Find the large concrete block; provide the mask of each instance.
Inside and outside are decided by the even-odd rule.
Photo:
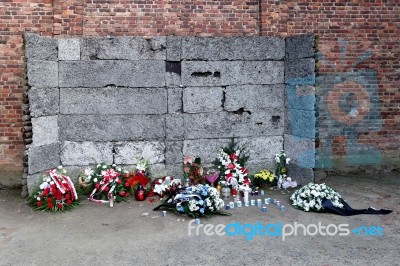
[[[80,39],[74,38],[69,38],[67,39],[58,39],[58,59],[61,60],[80,60]]]
[[[183,106],[182,99],[182,88],[168,88],[168,113],[181,113],[182,111]]]
[[[167,113],[167,90],[163,88],[128,88],[109,87],[105,88],[60,88],[60,113],[65,114],[162,114]]]
[[[59,113],[59,88],[31,88],[28,93],[29,101],[30,115],[33,117],[47,116],[51,115],[55,115]]]
[[[41,36],[37,34],[31,33],[24,33],[25,41],[25,55],[28,60],[36,60],[53,61],[57,61],[57,40],[53,38]]]
[[[169,176],[173,176],[175,178],[183,180],[183,169],[182,164],[176,164],[170,165],[172,164],[167,164],[166,167],[166,175]],[[161,178],[161,175],[160,176]]]
[[[288,108],[293,109],[309,110],[311,111],[315,109],[315,99],[316,101],[315,92],[315,87],[311,85],[288,85],[290,84],[286,85],[286,91]]]
[[[140,141],[136,142],[119,142],[114,145],[115,153],[115,158],[114,162],[117,164],[136,164],[139,160],[143,159],[147,160],[151,164],[157,164],[165,162],[165,145],[163,141]]]
[[[223,138],[238,137],[279,135],[283,134],[284,118],[284,114],[283,109],[270,109],[272,110],[253,112],[250,114],[247,112],[224,112],[212,113],[188,114],[184,116],[185,135],[185,139],[212,138]]]
[[[314,139],[316,131],[315,128],[316,119],[315,115],[315,111],[311,111],[294,109],[290,109],[289,112],[291,134],[295,136],[306,138]]]
[[[160,37],[154,37],[150,39],[146,39],[141,37],[127,37],[109,38],[105,37],[89,38],[82,39],[81,47],[82,59],[85,60],[92,60],[103,59],[108,60],[116,59],[139,60],[166,60],[166,37]]]
[[[302,58],[313,57],[315,52],[314,51],[314,35],[312,34],[305,34],[301,35],[293,36],[286,38],[286,58],[289,59],[297,59]]]
[[[315,139],[303,138],[299,137],[285,134],[284,137],[284,145],[287,156],[291,158],[291,162],[295,163],[304,168],[315,168]]]
[[[295,85],[315,84],[315,62],[314,58],[307,58],[305,59],[299,59],[289,60],[285,61],[285,83]]]
[[[42,182],[43,173],[38,173],[34,174],[31,174],[27,176],[27,187],[29,195],[33,195],[31,194],[35,191],[33,190],[38,187]]]
[[[31,60],[27,62],[28,84],[33,87],[47,88],[58,87],[58,62],[52,61],[43,61]]]
[[[206,164],[211,163],[218,157],[220,149],[228,145],[230,141],[229,139],[196,139],[194,140],[184,140],[183,145],[183,155],[186,156],[199,157],[202,159],[202,163]]]
[[[113,144],[109,142],[75,142],[65,141],[61,147],[61,161],[64,166],[71,165],[83,166],[88,165],[92,165],[103,162],[105,163],[112,164],[113,160]]]
[[[174,164],[178,164],[183,162],[183,151],[182,153],[183,145],[183,141],[166,141],[165,144],[166,147],[165,152],[165,161],[167,165]]]
[[[222,87],[191,87],[183,89],[183,111],[187,113],[196,113],[218,111],[222,111],[223,90]]]
[[[259,85],[266,84],[279,84],[284,82],[284,65],[282,61],[212,61],[208,62],[202,61],[182,61],[182,85],[187,86],[225,86],[230,85],[253,84]]]
[[[261,137],[256,137],[242,138],[238,139],[238,144],[246,148],[245,151],[246,155],[250,157],[247,165],[264,165],[264,168],[273,169],[275,165],[275,154],[279,153],[283,148],[283,136],[263,136]],[[251,167],[248,169],[251,170]]]
[[[112,86],[135,87],[161,87],[165,85],[165,65],[164,61],[148,61],[144,60],[140,61],[112,60],[90,60],[88,61],[60,61],[59,78],[60,87],[101,87]]]
[[[169,140],[183,140],[184,136],[184,119],[182,115],[176,114],[178,115],[170,115],[166,117],[166,139]]]
[[[167,36],[166,39],[166,44],[167,48],[166,53],[166,60],[169,61],[180,61],[181,59],[182,43],[182,39],[181,37],[173,36]]]
[[[48,145],[45,145],[37,147],[33,147],[33,146],[29,148],[28,157],[28,173],[31,174],[42,172],[56,167],[60,164],[60,149],[59,144],[52,144]]]
[[[182,59],[191,60],[206,60],[213,61],[224,60],[282,60],[285,54],[285,44],[284,39],[277,37],[219,37],[215,38],[193,37],[186,37],[182,39]]]
[[[288,176],[297,181],[299,187],[300,187],[314,181],[314,170],[311,168],[304,168],[294,163],[290,164],[289,162],[288,169]]]
[[[32,125],[32,134],[33,132],[32,146],[42,146],[42,145],[58,143],[58,132],[59,134],[58,125],[58,116],[47,116],[43,117],[33,118],[31,119]]]
[[[59,120],[60,140],[79,141],[118,141],[141,140],[146,140],[165,139],[165,120],[163,117],[151,115],[60,115]]]
[[[284,88],[285,88],[283,84],[275,85],[250,85],[230,86],[226,88],[225,92],[225,96],[224,109],[228,111],[236,111],[242,108],[245,110],[253,111],[258,110],[276,108],[282,108],[284,101]]]

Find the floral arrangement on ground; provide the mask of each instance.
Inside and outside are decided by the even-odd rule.
[[[327,200],[330,200],[334,206],[339,208],[343,208],[342,199],[341,195],[331,188],[324,184],[320,184],[310,183],[295,191],[290,198],[291,202],[294,207],[302,210],[307,212],[310,211],[320,212],[324,211],[323,203]]]
[[[33,191],[28,199],[28,203],[36,210],[45,211],[55,212],[62,211],[68,211],[79,205],[78,194],[81,194],[78,185],[78,191],[76,188],[70,177],[66,175],[67,173],[65,169],[61,165],[57,169],[53,169],[41,176],[40,180],[41,184],[34,188]]]
[[[167,198],[164,203],[154,209],[155,210],[167,209],[168,210],[178,212],[182,214],[186,214],[191,217],[210,216],[213,214],[231,215],[221,210],[224,206],[224,201],[220,197],[220,195],[217,189],[208,185],[197,184],[199,185],[191,186],[179,189],[176,193]]]

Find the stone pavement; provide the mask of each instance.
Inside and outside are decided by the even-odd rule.
[[[362,215],[345,217],[329,214],[306,213],[292,208],[288,203],[289,194],[282,194],[278,191],[268,192],[268,196],[279,199],[288,207],[283,214],[274,206],[270,205],[266,214],[259,211],[257,207],[237,208],[231,210],[232,216],[215,216],[209,219],[201,219],[202,224],[222,224],[227,225],[236,221],[241,224],[260,222],[264,225],[281,222],[285,224],[301,223],[305,225],[316,224],[348,224],[349,230],[363,226],[379,226],[383,228],[383,236],[371,236],[350,234],[346,236],[303,236],[288,236],[283,242],[282,237],[263,236],[259,235],[248,241],[245,236],[216,236],[207,236],[202,229],[197,237],[195,228],[188,236],[188,224],[192,220],[186,217],[170,213],[164,218],[161,213],[152,211],[156,204],[135,202],[121,203],[112,208],[84,200],[83,205],[71,212],[55,214],[32,211],[19,196],[20,191],[4,189],[0,190],[0,265],[154,265],[331,265],[399,265],[400,227],[400,194],[399,190],[400,180],[398,173],[384,176],[352,176],[328,177],[325,182],[339,192],[353,208],[365,208],[369,207],[393,209],[393,213],[385,216],[375,215]],[[149,212],[148,216],[141,215]]]

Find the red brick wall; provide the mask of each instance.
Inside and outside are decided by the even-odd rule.
[[[23,144],[21,135],[23,90],[25,85],[22,33],[26,31],[39,32],[44,35],[65,36],[83,35],[88,36],[108,36],[133,35],[142,36],[165,35],[238,36],[267,35],[279,35],[283,36],[304,33],[316,33],[319,37],[318,50],[333,63],[333,67],[327,64],[319,63],[318,70],[321,74],[347,70],[368,48],[373,54],[355,69],[375,69],[377,73],[379,100],[383,122],[380,132],[362,134],[358,140],[379,147],[386,158],[397,158],[400,139],[400,121],[399,116],[400,92],[399,69],[400,47],[398,39],[400,35],[400,10],[398,0],[384,1],[354,0],[350,1],[332,0],[327,1],[317,0],[287,1],[279,0],[244,0],[228,1],[206,0],[137,0],[114,0],[110,1],[98,0],[87,1],[79,0],[44,0],[40,1],[20,0],[2,0],[0,4],[0,169],[12,168],[19,172],[22,167]],[[332,136],[334,154],[346,154],[346,149],[340,148],[339,144],[345,143],[345,136]],[[347,55],[343,65],[338,41],[339,37],[347,41]]]
[[[343,73],[349,71],[360,71],[364,69],[371,69],[376,70],[382,126],[378,132],[369,132],[360,129],[357,142],[373,146],[381,150],[383,159],[382,163],[393,163],[399,165],[400,131],[400,44],[399,40],[400,32],[400,2],[396,0],[383,1],[355,0],[351,1],[331,0],[327,1],[313,0],[303,0],[301,1],[268,1],[262,5],[262,34],[265,35],[277,33],[283,35],[292,35],[304,33],[313,33],[319,36],[318,49],[327,60],[318,62],[318,73],[322,75],[339,72]],[[347,154],[346,143],[346,135],[338,136],[332,135],[327,138],[321,140],[323,146],[328,141],[332,141],[333,155],[341,156]],[[363,63],[353,66],[367,50],[372,54]],[[340,51],[340,44],[347,44],[345,53]],[[372,119],[371,124],[377,122]],[[326,117],[320,117],[321,121]]]

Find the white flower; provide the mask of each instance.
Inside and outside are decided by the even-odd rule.
[[[99,164],[98,163],[96,167],[99,168],[102,166]]]
[[[93,182],[97,183],[98,181],[99,180],[95,177],[93,180]]]
[[[63,168],[62,164],[61,166],[60,164],[57,168],[60,170]]]
[[[43,182],[40,186],[41,191],[42,190],[45,189],[48,185],[48,183],[47,182]]]
[[[118,170],[117,171],[121,172],[122,169],[120,167],[116,169]]]
[[[37,200],[40,201],[42,199],[39,197],[37,197]]]
[[[54,181],[50,181],[50,185],[54,185]]]
[[[277,154],[275,158],[276,162],[279,163],[280,163],[280,156]]]
[[[67,172],[64,168],[62,171],[63,174],[66,174]]]
[[[52,180],[50,178],[45,178],[47,179],[44,181],[49,182]]]
[[[102,168],[105,169],[108,167],[105,165],[103,165]]]
[[[286,158],[286,164],[289,164],[290,158]]]

